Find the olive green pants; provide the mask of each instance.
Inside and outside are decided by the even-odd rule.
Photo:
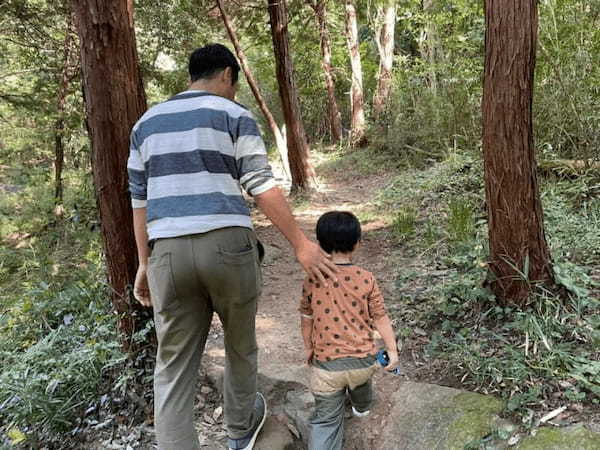
[[[256,237],[252,230],[240,227],[231,227],[200,234],[157,240],[149,260],[148,273],[158,344],[154,381],[154,414],[156,438],[160,450],[196,450],[200,448],[198,437],[193,425],[193,410],[199,367],[214,311],[218,314],[224,328],[226,360],[224,382],[224,417],[230,438],[239,438],[249,434],[254,423],[253,410],[256,394],[257,352],[255,329],[255,316],[262,283]]]

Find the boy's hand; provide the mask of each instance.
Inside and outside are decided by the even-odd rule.
[[[393,351],[393,352],[388,351],[389,362],[387,366],[385,366],[385,370],[390,372],[397,368],[399,365],[399,360],[398,356],[397,351]]]
[[[304,351],[305,355],[305,360],[306,364],[310,365],[311,364],[314,353],[314,349],[312,348],[308,349],[306,347]]]

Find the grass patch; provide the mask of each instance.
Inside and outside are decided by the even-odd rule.
[[[412,238],[415,235],[417,223],[417,210],[411,207],[402,207],[397,213],[392,224],[392,229],[395,235],[401,242],[405,242]]]
[[[319,159],[316,163],[318,173],[338,179],[345,179],[350,177],[375,175],[383,171],[387,171],[402,167],[403,162],[389,153],[371,146],[364,148],[358,148],[340,147],[326,153],[322,153]]]

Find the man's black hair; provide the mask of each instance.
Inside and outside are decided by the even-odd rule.
[[[356,217],[351,212],[335,211],[331,211],[322,215],[317,222],[316,228],[317,240],[324,251],[328,253],[335,252],[350,253],[361,238],[361,228],[360,223]]]
[[[189,59],[189,72],[191,81],[194,82],[200,79],[210,79],[217,73],[228,67],[231,67],[232,79],[232,85],[238,81],[240,67],[233,53],[226,47],[220,44],[213,43],[194,50]]]

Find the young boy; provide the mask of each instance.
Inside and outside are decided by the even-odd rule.
[[[347,389],[351,400],[353,415],[360,417],[368,415],[372,400],[371,378],[377,367],[376,360],[377,349],[373,338],[372,327],[374,326],[383,338],[390,360],[386,369],[393,370],[398,364],[397,346],[394,332],[384,307],[384,302],[376,281],[371,273],[352,263],[352,257],[360,242],[361,228],[358,220],[352,213],[333,211],[320,216],[316,228],[317,238],[323,250],[331,255],[334,263],[338,266],[337,281],[327,279],[327,286],[310,277],[305,280],[300,310],[302,335],[304,340],[306,361],[311,365],[311,389],[315,398],[315,410],[311,418],[311,433],[309,441],[309,450],[342,450],[344,413]]]

